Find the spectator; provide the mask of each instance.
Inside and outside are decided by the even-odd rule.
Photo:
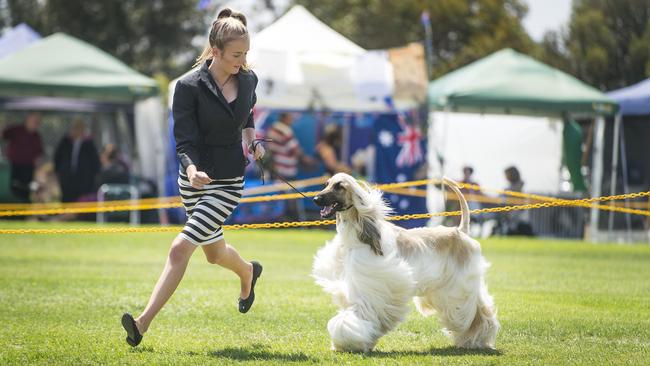
[[[508,235],[519,235],[532,236],[533,234],[532,226],[529,222],[529,218],[528,211],[524,210],[516,210],[512,211],[506,212],[503,217],[502,233]],[[517,192],[523,192],[524,183],[521,177],[519,170],[514,166],[511,166],[504,170],[505,177],[508,182],[507,190]]]
[[[272,169],[274,174],[278,174],[289,180],[296,178],[298,171],[298,164],[302,163],[308,166],[313,166],[317,163],[314,159],[305,154],[298,141],[295,137],[291,127],[293,123],[293,114],[286,112],[280,114],[278,121],[274,122],[267,132],[267,137],[274,141],[268,143],[268,148],[272,155]]]
[[[86,134],[84,122],[80,119],[76,119],[73,123],[68,133],[61,140],[56,148],[55,157],[55,168],[61,189],[63,202],[74,202],[84,195],[95,192],[95,183],[97,174],[100,168],[100,162],[96,147],[92,139]]]
[[[521,178],[519,170],[515,166],[511,166],[504,170],[505,177],[508,183],[507,190],[518,192],[523,192],[524,183]]]
[[[346,164],[340,160],[342,140],[342,133],[340,127],[336,124],[333,123],[326,126],[324,132],[323,136],[316,146],[316,151],[317,155],[323,163],[327,172],[331,175],[333,175],[339,172],[343,172],[349,174],[351,173],[351,168]]]
[[[97,177],[97,188],[103,184],[128,184],[130,180],[129,167],[120,157],[119,151],[115,145],[110,143],[105,145],[100,157],[101,165],[101,169]]]
[[[267,132],[267,137],[273,140],[268,143],[268,149],[271,153],[271,170],[274,176],[278,175],[287,180],[294,180],[297,175],[299,162],[311,167],[316,166],[316,161],[312,158],[305,154],[294,134],[291,127],[293,123],[293,114],[286,112],[279,114],[279,120],[272,125]],[[304,204],[302,200],[289,200],[287,204],[286,219],[291,220],[305,220]]]
[[[11,189],[13,194],[22,202],[30,202],[30,184],[34,178],[34,172],[37,161],[43,154],[43,147],[41,137],[38,131],[42,117],[40,113],[36,112],[31,112],[27,116],[23,124],[6,128],[2,133],[2,138],[8,142],[6,153],[8,159],[11,165]]]
[[[463,179],[462,177],[461,183],[473,185],[478,185],[478,183],[477,182],[473,180],[472,176],[474,172],[474,169],[470,166],[464,166],[462,169],[463,175]],[[465,187],[464,187],[460,190],[465,194],[481,194],[481,191],[476,189]]]

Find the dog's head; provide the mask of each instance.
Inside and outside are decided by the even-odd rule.
[[[325,188],[315,196],[314,203],[322,208],[320,217],[331,218],[338,212],[344,212],[349,213],[339,218],[350,221],[356,228],[359,240],[369,245],[376,254],[382,255],[380,240],[379,222],[390,210],[381,197],[381,192],[371,188],[366,183],[360,183],[348,174],[338,173],[328,180]]]
[[[358,185],[354,178],[344,173],[339,173],[330,178],[327,182],[325,188],[314,197],[314,202],[317,206],[322,207],[320,212],[322,218],[331,218],[338,212],[350,209],[354,204],[354,187],[352,186]]]

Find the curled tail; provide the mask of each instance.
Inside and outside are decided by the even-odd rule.
[[[449,178],[443,176],[443,182],[452,189],[457,196],[460,203],[461,211],[461,220],[459,226],[459,230],[467,234],[469,233],[470,216],[468,204],[464,196],[460,190],[456,182]]]

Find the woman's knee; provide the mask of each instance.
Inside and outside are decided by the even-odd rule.
[[[170,264],[174,265],[178,264],[182,264],[188,261],[192,254],[195,248],[195,246],[184,239],[177,237],[173,242],[169,252],[168,259]]]
[[[205,247],[204,250],[207,262],[211,264],[221,264],[226,254],[227,246],[223,240],[220,241]]]

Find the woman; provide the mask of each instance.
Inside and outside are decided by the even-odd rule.
[[[338,125],[332,123],[325,127],[323,136],[315,148],[317,155],[323,163],[327,172],[331,175],[341,172],[351,174],[352,169],[346,164],[340,160],[339,155],[342,142],[342,132]]]
[[[258,77],[246,66],[246,56],[250,44],[245,16],[226,8],[220,12],[210,31],[208,44],[196,63],[199,69],[183,78],[176,85],[172,110],[175,123],[174,131],[181,168],[178,181],[181,197],[188,216],[187,222],[181,233],[173,241],[164,269],[142,314],[136,318],[127,313],[122,316],[122,324],[127,332],[127,343],[135,347],[140,343],[152,320],[171,296],[182,278],[191,255],[200,245],[209,263],[218,264],[235,272],[240,278],[239,312],[246,313],[255,300],[254,287],[263,267],[257,262],[245,262],[236,250],[225,242],[221,226],[239,203],[244,183],[243,176],[247,160],[242,147],[242,141],[257,161],[266,153],[261,145],[254,146],[254,129],[252,109],[256,101],[255,89]]]

